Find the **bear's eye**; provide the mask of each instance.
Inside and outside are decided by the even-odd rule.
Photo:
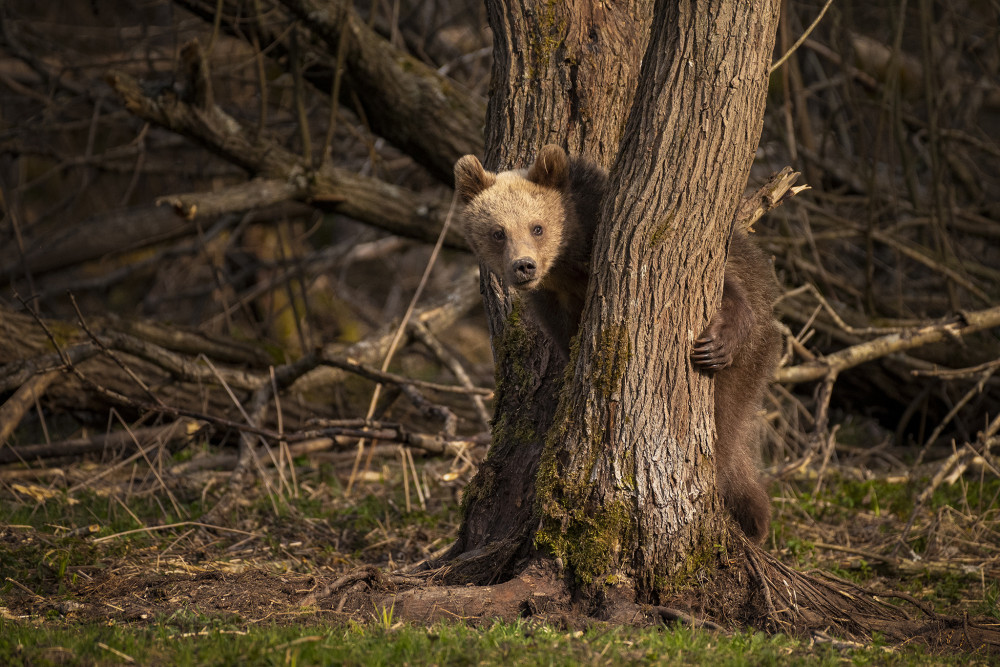
[[[506,237],[504,230],[495,230],[492,235],[495,240],[499,242],[499,241],[503,241]]]
[[[536,236],[541,236],[543,233],[543,229],[541,225],[535,225],[532,230],[532,233]]]

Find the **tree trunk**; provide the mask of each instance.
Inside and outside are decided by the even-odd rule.
[[[688,358],[695,336],[705,327],[720,298],[727,239],[760,135],[769,63],[778,13],[777,3],[657,2],[655,19],[648,3],[610,12],[588,3],[535,3],[529,8],[488,3],[497,51],[487,129],[487,167],[526,166],[542,144],[554,141],[605,166],[617,155],[595,243],[591,278],[579,344],[556,417],[561,372],[556,355],[520,325],[517,311],[486,271],[483,286],[497,361],[498,396],[492,453],[469,488],[459,540],[452,552],[452,579],[503,580],[541,543],[570,568],[579,582],[631,580],[644,597],[704,565],[713,546],[724,542],[726,524],[715,487],[712,459],[715,436],[710,378],[694,372]],[[617,41],[651,33],[643,59]]]
[[[578,356],[557,425],[543,456],[540,489],[544,526],[538,540],[550,545],[584,584],[606,576],[632,580],[637,591],[651,594],[706,566],[716,545],[725,544],[726,524],[715,485],[714,448],[714,407],[710,377],[694,371],[689,358],[691,347],[719,304],[728,240],[760,136],[765,103],[767,74],[778,15],[778,3],[769,0],[753,3],[658,3],[637,94],[610,182],[597,237]]]
[[[585,154],[606,168],[614,159],[634,92],[652,11],[652,0],[624,4],[579,0],[556,3],[539,0],[516,3],[486,0],[494,41],[494,64],[487,118],[487,167],[494,170],[526,165],[545,143],[560,143],[573,154]],[[468,486],[463,506],[464,518],[458,540],[444,560],[451,561],[450,580],[486,583],[511,576],[534,550],[532,538],[538,523],[534,500],[537,467],[546,436],[555,416],[563,369],[559,354],[528,320],[522,319],[509,294],[483,266],[481,284],[496,364],[497,392],[492,447],[477,476]]]
[[[571,154],[584,154],[606,168],[614,160],[632,100],[653,9],[653,0],[635,0],[625,3],[610,3],[599,0],[570,0],[566,2],[487,0],[486,5],[494,39],[494,61],[490,99],[487,106],[486,167],[492,169],[526,166],[542,146],[548,143],[562,144]]]

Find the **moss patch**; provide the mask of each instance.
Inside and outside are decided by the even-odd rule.
[[[537,534],[535,542],[537,546],[548,548],[569,566],[580,584],[588,585],[602,577],[607,581],[617,580],[613,573],[620,560],[619,556],[623,544],[628,542],[630,537],[630,511],[625,502],[618,500],[597,510],[581,508],[568,512],[566,528],[562,530],[551,530],[548,523]]]
[[[659,245],[670,236],[676,216],[676,210],[671,210],[666,217],[662,219],[654,230],[650,240],[650,246],[654,247]]]
[[[629,541],[630,511],[626,501],[620,499],[594,508],[590,500],[593,487],[592,474],[600,454],[606,446],[608,420],[597,416],[598,411],[588,397],[586,405],[573,405],[572,385],[566,383],[554,423],[548,434],[540,462],[536,488],[538,509],[544,523],[536,536],[536,545],[548,548],[571,569],[580,583],[589,584],[612,571],[619,560],[621,545]],[[596,398],[596,404],[606,406],[619,391],[630,350],[625,326],[619,325],[602,330],[592,361],[591,388],[586,394]],[[570,447],[570,439],[587,436],[591,440],[580,447]],[[571,368],[575,368],[579,347],[573,346]],[[588,425],[580,426],[581,413]]]
[[[597,350],[593,359],[594,364],[593,385],[602,399],[609,400],[618,392],[624,373],[624,369],[631,356],[631,348],[625,325],[614,325],[601,331]]]
[[[531,349],[536,342],[534,334],[523,324],[522,311],[524,306],[520,299],[515,299],[502,335],[493,340],[497,357],[496,362],[496,389],[499,403],[507,395],[525,395],[535,380],[534,372],[524,364],[525,351]]]

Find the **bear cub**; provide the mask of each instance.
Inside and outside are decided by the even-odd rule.
[[[570,158],[560,146],[546,145],[528,169],[489,173],[474,155],[463,156],[455,165],[455,187],[464,204],[464,233],[477,258],[527,301],[531,315],[566,355],[579,326],[589,276],[592,242],[607,181],[607,172],[585,158]],[[730,243],[720,308],[696,342],[690,358],[698,368],[715,374],[716,459],[718,483],[725,505],[749,538],[762,541],[770,524],[770,500],[760,480],[757,464],[759,457],[759,428],[755,418],[779,357],[780,336],[772,315],[772,305],[778,290],[768,259],[742,229],[734,231]]]

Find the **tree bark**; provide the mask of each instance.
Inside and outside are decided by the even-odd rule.
[[[585,154],[607,168],[615,156],[639,72],[639,63],[652,16],[651,0],[622,4],[577,0],[555,3],[538,0],[518,3],[488,0],[487,8],[494,39],[494,63],[487,117],[487,166],[492,170],[526,165],[545,143],[560,143],[574,154]],[[485,267],[481,267],[481,284],[496,364],[497,389],[492,447],[476,478],[468,486],[463,504],[464,518],[457,542],[443,560],[449,561],[448,579],[484,583],[511,576],[535,550],[531,539],[539,521],[534,509],[537,466],[549,427],[554,419],[563,370],[560,355],[521,313],[508,294]]]
[[[572,154],[583,154],[608,169],[616,154],[633,95],[653,9],[652,0],[640,0],[624,3],[610,3],[593,0],[506,2],[499,0],[487,0],[487,11],[494,38],[494,61],[490,99],[487,106],[486,167],[492,170],[526,165],[546,143],[560,144]]]
[[[496,580],[509,576],[540,543],[572,570],[578,582],[630,581],[645,599],[704,564],[713,546],[723,542],[726,525],[711,466],[715,434],[710,379],[694,372],[688,359],[692,343],[718,305],[728,238],[761,131],[768,67],[778,15],[777,3],[769,0],[736,7],[724,2],[657,2],[654,19],[648,2],[612,11],[591,3],[488,4],[496,52],[487,130],[487,164],[491,169],[527,164],[543,143],[554,141],[605,166],[616,159],[595,242],[591,278],[579,345],[556,417],[561,372],[553,354],[516,323],[518,312],[494,282],[482,283],[497,360],[497,408],[491,454],[469,489],[459,541],[451,553],[453,579]],[[616,46],[619,37],[651,34],[645,55]]]
[[[753,3],[697,2],[659,2],[635,100],[611,179],[597,236],[579,351],[557,425],[543,456],[540,493],[544,525],[538,540],[551,545],[584,584],[606,575],[630,580],[642,595],[654,594],[709,563],[713,548],[725,542],[725,517],[715,488],[714,447],[714,405],[710,377],[695,371],[689,359],[691,347],[719,305],[727,245],[761,132],[769,64],[778,16],[778,2],[766,0]]]

